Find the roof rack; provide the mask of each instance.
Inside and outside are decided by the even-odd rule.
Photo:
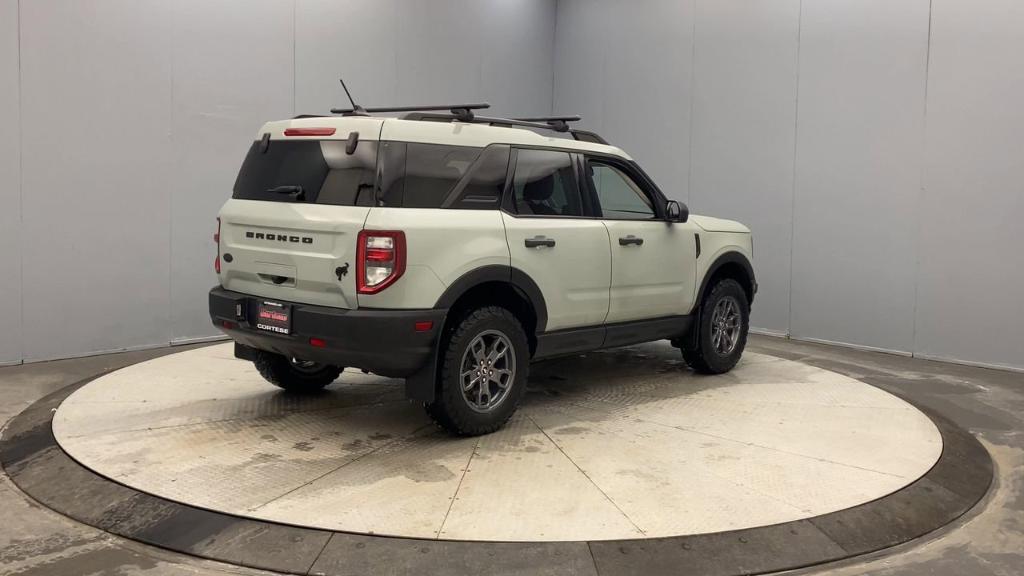
[[[453,117],[465,122],[472,122],[474,118],[474,110],[486,109],[490,107],[490,103],[475,103],[471,104],[439,105],[379,107],[364,108],[357,105],[351,108],[332,108],[330,113],[348,116],[364,116],[370,113],[413,112],[422,111],[448,111]]]
[[[569,128],[568,122],[579,121],[580,116],[562,116],[519,118],[505,118],[478,116],[471,116],[468,120],[455,114],[445,114],[431,113],[418,108],[417,110],[403,115],[399,118],[406,120],[411,120],[445,122],[457,121],[490,125],[492,126],[526,128],[549,130],[564,133],[569,133],[575,140],[608,145],[608,142],[594,132]]]
[[[556,131],[561,132],[569,132],[568,122],[573,122],[580,121],[581,117],[577,115],[573,115],[569,116],[534,117],[516,118],[514,120],[529,122],[542,123],[546,124]]]
[[[518,118],[500,118],[476,116],[473,111],[490,108],[490,103],[417,106],[379,107],[365,108],[355,102],[343,79],[339,79],[345,93],[351,104],[351,108],[332,108],[330,113],[348,116],[368,116],[372,113],[382,113],[403,112],[401,119],[446,122],[456,121],[470,123],[476,123],[507,127],[520,127],[553,130],[557,132],[571,134],[575,140],[601,144],[609,144],[605,140],[594,132],[570,129],[568,123],[582,120],[579,115]],[[448,114],[437,114],[446,110]],[[302,115],[296,118],[311,116]]]

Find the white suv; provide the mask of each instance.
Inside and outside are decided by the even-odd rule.
[[[480,117],[473,112],[487,105],[462,105],[443,113],[419,110],[399,118],[370,116],[359,106],[334,117],[303,117],[264,124],[248,151],[230,199],[219,212],[216,268],[220,283],[208,295],[212,321],[236,342],[236,356],[252,360],[265,379],[289,391],[316,391],[334,381],[345,366],[405,380],[407,397],[423,403],[436,423],[455,434],[474,435],[495,431],[512,415],[525,390],[530,360],[670,338],[690,366],[703,373],[721,373],[734,367],[745,347],[750,304],[756,291],[750,229],[733,221],[690,215],[684,205],[666,198],[631,157],[594,134],[568,128],[574,118],[508,119]]]

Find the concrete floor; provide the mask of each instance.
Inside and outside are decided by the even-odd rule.
[[[918,403],[936,410],[977,434],[991,454],[997,466],[995,488],[966,521],[942,530],[928,538],[859,560],[806,570],[800,573],[912,575],[935,574],[975,574],[1012,575],[1024,573],[1024,392],[1024,375],[764,337],[752,337],[749,350],[796,360],[851,376],[886,390],[910,396]],[[0,574],[126,574],[167,575],[188,574],[260,574],[255,571],[174,554],[117,538],[73,522],[30,501],[4,477],[0,477],[0,505],[5,521],[0,526]],[[78,379],[182,349],[176,348],[156,351],[137,352],[0,369],[0,420],[7,421],[37,398]],[[387,573],[387,558],[381,558],[381,573]]]

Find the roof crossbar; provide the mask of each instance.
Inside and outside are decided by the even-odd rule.
[[[536,117],[526,118],[504,118],[480,116],[475,116],[468,120],[458,117],[454,114],[441,114],[415,111],[404,115],[399,118],[406,120],[434,121],[443,122],[459,121],[505,127],[518,127],[553,131],[571,134],[575,140],[603,144],[609,144],[596,133],[582,130],[571,129],[567,123],[580,120],[579,116]]]
[[[465,122],[472,122],[474,117],[474,110],[486,109],[490,107],[490,103],[474,103],[470,104],[440,105],[412,106],[374,107],[364,108],[358,105],[351,108],[332,108],[330,113],[348,116],[357,115],[364,115],[371,113],[414,112],[437,111],[448,111],[453,117]]]
[[[581,120],[581,117],[577,115],[572,115],[568,116],[535,117],[521,118],[516,118],[515,120],[530,122],[535,122],[547,124],[552,129],[558,132],[570,132],[568,122],[576,122]]]

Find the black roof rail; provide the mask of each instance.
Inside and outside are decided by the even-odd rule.
[[[552,122],[556,121],[573,122],[580,121],[582,118],[578,115],[565,115],[561,116],[547,116],[539,117],[513,118],[516,120],[535,122]]]
[[[332,108],[330,113],[345,115],[364,115],[371,113],[410,112],[433,111],[449,111],[452,117],[465,122],[472,122],[474,117],[473,110],[477,110],[490,108],[490,103],[474,103],[472,104],[437,105],[413,106],[374,107],[366,108],[357,105],[352,108]]]
[[[580,141],[608,145],[610,144],[602,137],[593,131],[573,129],[569,131],[573,136],[575,140]]]
[[[594,132],[568,128],[567,122],[580,121],[580,116],[533,117],[529,118],[506,118],[475,116],[467,120],[459,117],[454,114],[438,114],[418,110],[402,115],[400,119],[409,120],[447,122],[458,121],[476,123],[504,127],[530,128],[534,129],[549,130],[571,134],[575,140],[606,145],[609,143]]]
[[[558,132],[570,132],[568,122],[576,122],[581,120],[581,117],[577,115],[572,115],[570,116],[531,117],[525,118],[517,118],[514,120],[543,123],[548,125],[554,130]]]

